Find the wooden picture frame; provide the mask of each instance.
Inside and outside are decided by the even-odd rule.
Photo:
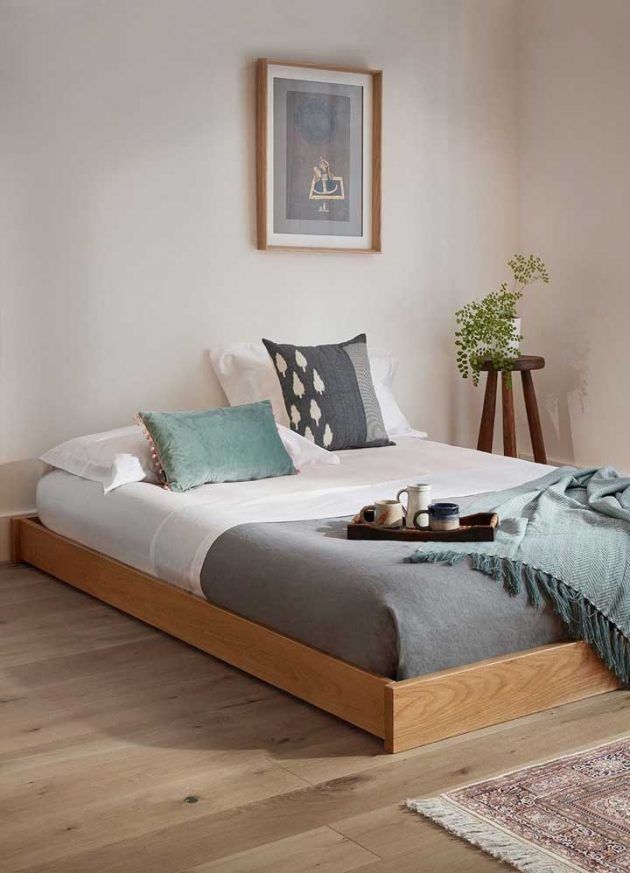
[[[191,645],[383,739],[387,752],[398,752],[620,688],[620,683],[585,642],[571,642],[548,645],[400,681],[371,673],[211,603],[47,529],[36,517],[11,519],[12,560],[25,562]]]
[[[264,59],[257,60],[257,246],[259,250],[320,251],[381,253],[381,179],[382,71],[376,70]]]

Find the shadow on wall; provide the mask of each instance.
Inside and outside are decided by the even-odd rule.
[[[463,380],[457,370],[454,342],[451,331],[445,336],[443,345],[445,357],[449,363],[447,372],[439,375],[438,384],[443,385],[442,380],[447,380],[450,402],[449,401],[448,441],[456,445],[473,448],[477,446],[478,433],[485,389],[485,373],[476,389],[470,379]],[[500,444],[500,431],[495,437],[495,447]],[[500,409],[498,405],[498,417],[500,417]]]
[[[44,465],[36,459],[24,459],[0,464],[0,492],[1,498],[0,513],[12,511],[17,514],[31,510],[34,505],[34,494],[36,484],[43,470]]]
[[[573,434],[573,423],[576,415],[583,414],[588,393],[588,373],[590,350],[590,339],[584,323],[583,315],[578,312],[569,312],[555,322],[556,326],[552,332],[544,327],[541,332],[540,344],[545,351],[546,369],[535,375],[541,421],[548,458],[562,463],[571,464],[575,462],[575,450]],[[523,412],[521,423],[521,433],[527,434],[527,423]],[[528,445],[528,438],[524,437],[523,445]]]
[[[10,560],[11,552],[10,527],[10,517],[16,515],[31,514],[35,507],[35,488],[44,466],[40,461],[32,459],[26,459],[0,464],[0,564]]]

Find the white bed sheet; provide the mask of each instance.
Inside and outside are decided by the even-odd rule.
[[[56,469],[42,476],[37,489],[37,508],[42,522],[54,531],[200,596],[200,573],[206,555],[213,542],[227,529],[243,523],[318,519],[350,515],[377,498],[395,496],[397,490],[410,482],[426,482],[432,484],[432,499],[455,498],[511,487],[539,477],[553,468],[544,465],[413,438],[398,438],[396,446],[340,452],[341,464],[333,466],[319,465],[306,467],[298,475],[247,482],[206,485],[183,494],[171,493],[154,484],[134,482],[104,496],[102,485]]]

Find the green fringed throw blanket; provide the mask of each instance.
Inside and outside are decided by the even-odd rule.
[[[409,562],[456,564],[469,557],[472,567],[501,582],[509,593],[516,594],[524,583],[531,604],[539,608],[548,600],[574,636],[589,642],[622,682],[630,684],[630,478],[623,478],[611,467],[581,470],[563,466],[541,478],[509,490],[483,496],[467,509],[467,513],[496,511],[501,519],[496,539],[493,543],[424,543],[409,557]]]

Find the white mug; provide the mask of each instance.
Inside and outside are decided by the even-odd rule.
[[[400,500],[402,494],[407,494],[407,505],[405,509],[406,518],[405,523],[406,527],[410,529],[418,528],[423,529],[429,527],[429,521],[428,510],[431,500],[431,485],[427,484],[418,483],[411,484],[400,490],[397,495],[397,500]]]
[[[404,511],[402,504],[398,500],[390,499],[380,499],[375,501],[373,505],[368,506],[363,509],[361,513],[361,520],[366,523],[365,514],[369,510],[373,510],[374,518],[373,524],[386,527],[394,528],[403,527]]]

